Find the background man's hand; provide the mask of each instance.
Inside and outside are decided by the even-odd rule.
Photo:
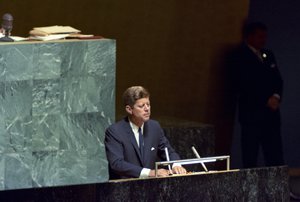
[[[169,171],[165,169],[158,169],[157,172],[157,176],[160,177],[164,177],[169,176]],[[155,177],[155,170],[151,170],[149,174],[149,177]]]
[[[186,174],[186,169],[181,166],[174,166],[172,170],[173,172],[173,174]]]
[[[280,103],[279,99],[275,96],[271,96],[268,101],[267,105],[272,111],[276,111],[279,107]]]

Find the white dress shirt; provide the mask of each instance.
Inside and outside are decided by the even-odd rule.
[[[133,132],[138,146],[140,146],[139,143],[139,131],[138,133],[139,127],[135,125],[135,124],[130,121],[129,121],[131,128]],[[151,169],[145,168],[143,168],[141,172],[139,177],[142,178],[144,178],[149,177],[149,176]],[[144,123],[141,127],[142,134],[143,136],[144,128]]]
[[[138,147],[139,145],[139,131],[138,133],[139,127],[137,126],[129,120],[130,125],[135,137],[135,138],[137,142]],[[151,169],[147,168],[143,168],[141,171],[139,178],[145,178],[149,177],[149,176]],[[176,163],[175,162],[172,166],[172,168],[176,167],[177,166],[181,166],[180,164]],[[142,135],[144,135],[144,123],[141,127]]]

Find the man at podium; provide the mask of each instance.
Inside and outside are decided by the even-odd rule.
[[[155,177],[155,163],[158,159],[166,160],[166,147],[168,151],[170,160],[177,160],[181,159],[171,146],[158,122],[150,119],[150,94],[143,86],[134,86],[129,88],[124,92],[123,97],[126,112],[129,115],[117,123],[111,125],[106,131],[105,136],[105,141],[106,153],[109,163],[110,179],[131,178],[136,178]],[[172,173],[179,174],[185,174],[186,170],[180,165],[173,164],[172,169],[170,170],[162,169],[158,169],[158,176],[167,176]]]

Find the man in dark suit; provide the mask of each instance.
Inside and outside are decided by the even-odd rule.
[[[164,135],[163,131],[158,122],[150,119],[150,107],[149,92],[144,88],[140,86],[134,86],[129,88],[124,92],[123,97],[126,113],[127,111],[128,116],[122,120],[112,125],[106,130],[105,141],[106,153],[109,163],[110,179],[148,177],[154,177],[155,173],[154,169],[155,163],[158,159],[166,160],[165,149],[166,147],[169,154],[170,160],[180,160],[179,156],[170,145],[168,140]],[[181,174],[187,173],[185,169],[179,165],[173,164],[172,169],[172,173]],[[158,169],[158,176],[168,176],[171,171],[164,169]]]
[[[244,31],[244,42],[235,53],[233,60],[235,86],[237,86],[239,110],[239,119],[241,126],[242,155],[244,167],[256,167],[259,148],[262,147],[262,149],[266,166],[275,166],[284,164],[283,157],[282,144],[280,131],[281,127],[280,112],[279,108],[282,97],[283,82],[273,54],[271,51],[264,49],[267,37],[267,28],[263,23],[251,23],[245,26]]]

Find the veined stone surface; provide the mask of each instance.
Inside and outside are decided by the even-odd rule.
[[[115,121],[115,41],[107,39],[100,40],[88,40],[47,42],[43,43],[39,42],[0,44],[0,190],[89,183],[104,182],[108,180],[107,163],[103,141],[105,128]]]

